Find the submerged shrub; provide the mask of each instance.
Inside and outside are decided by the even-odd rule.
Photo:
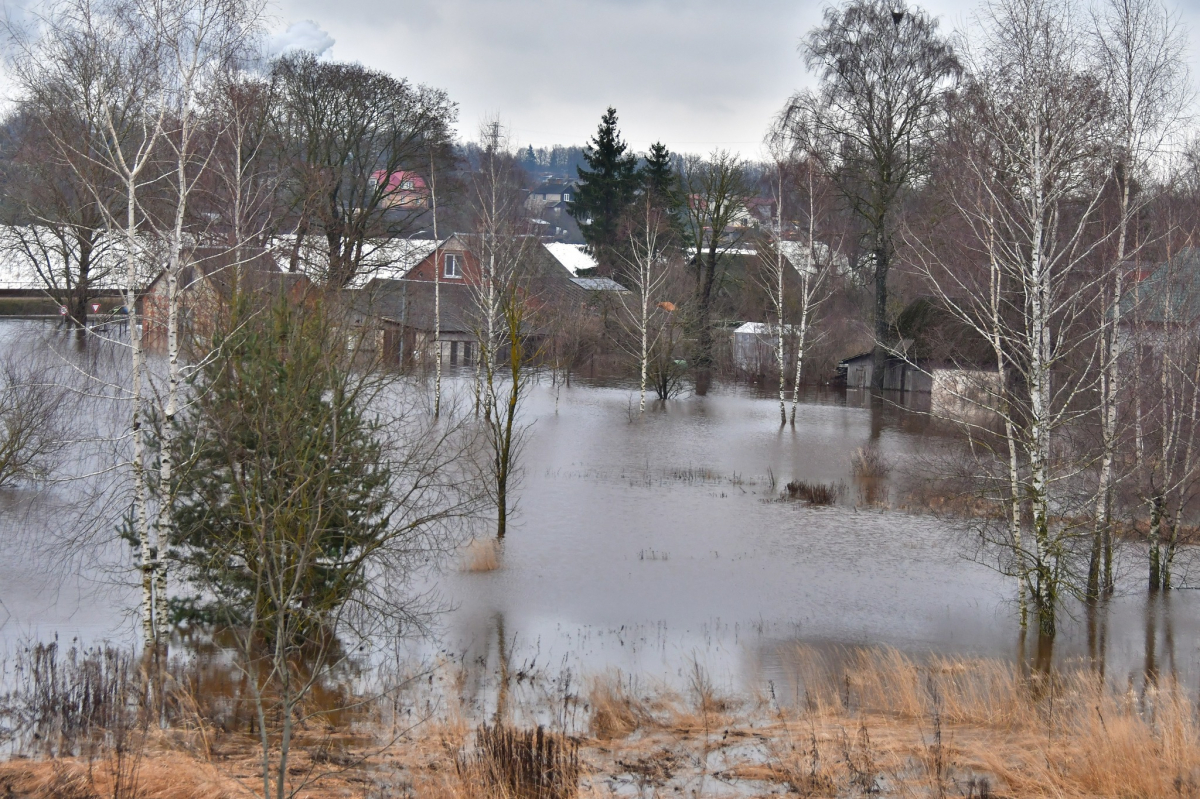
[[[835,484],[815,483],[799,480],[794,480],[786,484],[786,498],[794,500],[801,500],[816,505],[830,505],[834,504],[841,492],[841,487]]]

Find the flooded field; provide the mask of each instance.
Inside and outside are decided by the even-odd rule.
[[[1016,659],[1030,656],[1017,631],[1014,583],[973,558],[974,541],[967,523],[880,507],[899,503],[921,457],[948,443],[921,414],[851,393],[812,394],[800,407],[795,428],[778,426],[778,403],[739,387],[670,402],[636,418],[636,397],[628,388],[579,384],[553,388],[545,379],[525,406],[530,429],[516,519],[493,571],[467,571],[455,560],[425,582],[447,609],[437,617],[436,637],[415,647],[421,653],[486,664],[495,660],[501,640],[513,667],[595,674],[613,666],[648,679],[674,680],[699,663],[721,684],[739,688],[783,682],[796,643],[819,648],[886,644],[917,656],[932,652]],[[34,639],[134,642],[136,601],[129,548],[112,540],[77,558],[50,557],[38,544],[81,517],[65,485],[55,487],[30,510],[28,492],[11,491],[1,498],[0,637],[7,648]],[[1200,678],[1200,600],[1189,590],[1148,602],[1133,562],[1119,594],[1098,617],[1071,605],[1054,650],[1056,661],[1100,657],[1109,675],[1120,680],[1152,671],[1175,671],[1191,686]],[[890,478],[868,498],[852,475],[852,452],[873,441],[891,466]],[[790,480],[845,484],[840,500],[828,508],[775,500]],[[104,428],[89,416],[80,425]]]

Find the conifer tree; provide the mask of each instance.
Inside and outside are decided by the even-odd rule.
[[[576,200],[571,204],[570,213],[580,224],[583,236],[603,268],[611,273],[611,265],[618,262],[613,252],[619,243],[621,219],[632,202],[638,187],[637,156],[627,152],[627,145],[619,136],[616,110],[610,106],[603,116],[597,132],[582,154],[588,167],[576,167],[580,181],[576,193]]]
[[[670,202],[674,195],[675,179],[672,167],[672,154],[663,142],[656,142],[650,147],[641,170],[643,190],[652,194],[661,202]]]
[[[661,214],[672,237],[677,243],[684,238],[683,203],[678,177],[673,167],[674,156],[663,142],[655,142],[651,146],[639,171],[641,191],[646,193],[652,206]]]

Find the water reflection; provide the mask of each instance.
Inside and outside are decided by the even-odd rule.
[[[426,589],[435,585],[454,609],[441,618],[438,640],[416,647],[417,652],[480,665],[493,674],[515,675],[529,665],[587,675],[613,666],[648,678],[681,679],[695,659],[719,682],[786,682],[785,652],[797,644],[833,648],[888,644],[917,655],[933,652],[998,657],[1044,673],[1052,663],[1086,662],[1113,679],[1196,679],[1200,614],[1191,591],[1146,599],[1139,586],[1102,604],[1069,606],[1054,646],[1019,636],[1012,581],[970,558],[971,534],[964,524],[889,510],[900,501],[914,462],[947,442],[945,430],[910,406],[915,397],[811,389],[798,409],[796,426],[779,427],[777,400],[751,389],[716,388],[708,395],[655,404],[639,419],[634,390],[575,380],[572,385],[536,388],[526,412],[532,424],[524,465],[519,515],[506,542],[502,568],[493,572],[428,574]],[[73,590],[45,559],[0,557],[0,599],[11,618],[0,631],[9,646],[25,636],[135,639],[130,610],[137,598],[109,573],[86,573],[82,583],[116,587],[101,593]],[[852,486],[842,503],[829,508],[774,501],[782,485],[792,479]],[[4,553],[27,550],[56,521],[43,515],[3,520]],[[886,477],[855,478],[853,451],[873,443],[893,467]],[[468,686],[468,690],[503,714],[508,698]]]

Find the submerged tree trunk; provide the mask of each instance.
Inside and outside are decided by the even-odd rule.
[[[712,296],[714,292],[718,254],[714,244],[708,253],[702,258],[697,313],[697,340],[695,366],[695,390],[697,395],[705,396],[710,388],[714,363],[714,340],[712,322]]]
[[[887,353],[886,346],[890,337],[887,316],[887,306],[888,292],[887,283],[890,255],[886,241],[882,238],[884,234],[880,234],[880,242],[873,251],[875,292],[874,323],[875,344],[873,349],[871,389],[881,390],[884,386]]]

